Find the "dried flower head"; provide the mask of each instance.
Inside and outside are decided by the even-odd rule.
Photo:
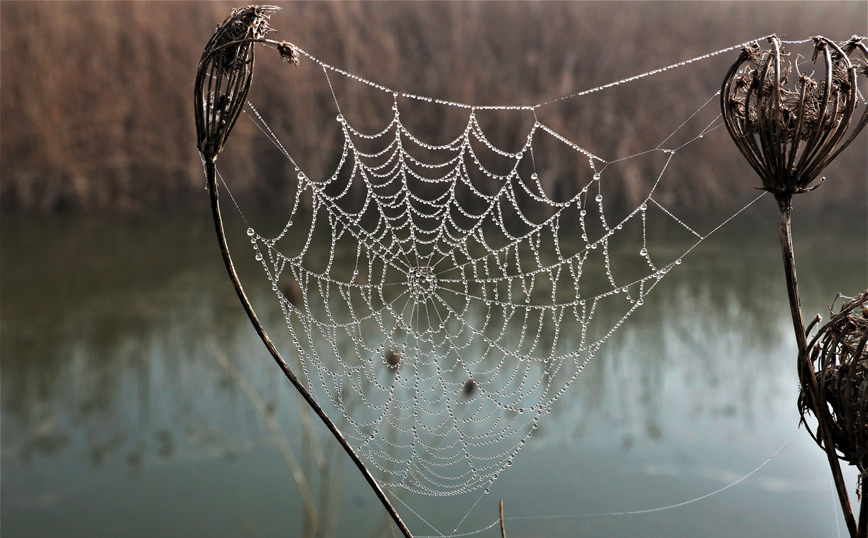
[[[783,60],[790,55],[784,53],[778,36],[770,36],[769,41],[772,46],[767,50],[754,43],[745,47],[727,74],[721,90],[721,106],[725,123],[734,141],[761,179],[764,189],[785,198],[817,187],[811,185],[818,176],[858,134],[868,121],[868,106],[852,128],[851,121],[858,105],[857,76],[868,76],[868,51],[861,38],[855,37],[841,46],[823,37],[815,37],[812,62],[815,66],[819,57],[823,59],[822,79],[804,72],[806,62],[800,65],[798,55],[794,62]]]
[[[868,345],[868,290],[842,305],[840,312],[832,315],[830,321],[822,327],[809,346],[810,359],[814,365],[820,400],[825,402],[832,420],[830,424],[834,446],[841,459],[857,467],[862,474],[868,472]],[[806,412],[817,415],[803,386],[799,401],[799,406],[803,419]],[[812,431],[815,440],[821,445],[821,436]]]
[[[271,14],[280,8],[272,6],[250,6],[232,10],[206,45],[198,68],[195,86],[195,111],[199,150],[207,159],[214,159],[222,150],[229,134],[244,106],[252,79],[254,63],[254,40],[262,40],[271,30],[268,21]]]
[[[291,63],[297,67],[299,66],[299,54],[295,46],[291,43],[284,41],[277,45],[277,49],[280,54],[283,61],[287,63]]]

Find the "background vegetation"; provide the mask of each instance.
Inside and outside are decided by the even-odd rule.
[[[192,89],[198,57],[215,27],[238,2],[41,2],[5,1],[0,4],[0,133],[0,200],[5,211],[45,214],[67,211],[94,213],[138,213],[180,209],[201,201],[203,183],[192,118]],[[819,34],[841,40],[867,32],[868,4],[857,2],[525,2],[422,3],[394,2],[284,3],[273,19],[277,38],[291,41],[329,63],[401,91],[478,104],[532,104],[606,83],[772,33],[796,40]],[[697,105],[686,96],[711,96],[735,56],[734,52],[670,81],[663,74],[657,94],[633,95],[629,84],[601,94],[591,107],[585,99],[573,99],[549,110],[545,122],[558,130],[586,126],[589,144],[605,155],[647,148],[661,130],[669,133]],[[263,109],[292,140],[298,153],[311,156],[306,166],[314,171],[333,163],[336,128],[334,102],[319,70],[303,64],[290,87],[272,72],[280,62],[260,62],[254,86],[263,98]],[[725,145],[692,161],[690,174],[679,174],[678,194],[701,210],[731,195],[731,184],[757,183],[733,147]],[[865,153],[851,149],[829,172],[830,182],[811,197],[814,208],[864,208]],[[242,130],[235,138],[236,165],[269,173],[237,188],[236,194],[272,199],[284,195],[279,172],[289,165],[262,152],[261,140]],[[523,135],[514,114],[489,118],[496,143],[510,148]],[[377,100],[349,92],[353,111],[360,119],[382,117]],[[645,178],[639,162],[625,171],[620,196],[628,202]],[[431,128],[443,110],[421,109],[413,117],[436,138],[446,135]],[[865,133],[853,147],[864,147]]]

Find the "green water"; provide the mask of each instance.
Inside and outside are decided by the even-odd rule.
[[[296,536],[308,534],[299,487],[276,441],[282,434],[310,488],[323,534],[346,537],[391,536],[375,498],[315,418],[309,430],[300,418],[306,412],[257,339],[226,278],[205,208],[187,220],[114,222],[73,219],[42,222],[5,218],[2,223],[2,493],[0,525],[4,537]],[[397,508],[417,536],[472,532],[496,521],[497,501],[504,500],[508,536],[628,537],[835,536],[837,511],[824,456],[802,428],[790,439],[797,427],[795,359],[772,209],[768,203],[757,216],[745,216],[708,239],[646,298],[646,304],[611,338],[491,490],[441,499],[398,492]],[[823,311],[838,291],[854,294],[868,285],[865,230],[860,217],[837,224],[819,220],[801,223],[796,215],[797,253],[806,318]],[[271,333],[281,334],[279,310],[265,298],[265,283],[250,279],[249,289]],[[754,470],[780,449],[773,459],[750,477],[718,494],[677,508],[641,514],[611,515],[683,503],[720,489]],[[252,272],[253,260],[243,259],[240,270]],[[214,355],[224,356],[234,366],[225,369]],[[500,536],[496,526],[478,536]]]

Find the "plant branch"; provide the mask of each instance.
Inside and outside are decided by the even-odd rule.
[[[412,538],[412,535],[383,491],[343,435],[292,371],[264,330],[240,282],[230,255],[220,211],[218,187],[216,181],[216,155],[206,159],[206,173],[214,223],[222,256],[228,273],[241,303],[260,338],[278,365],[307,403],[327,427],[362,474],[382,504],[406,538]]]
[[[788,194],[775,195],[779,206],[779,229],[789,302],[798,351],[798,361],[797,365],[800,381],[808,394],[818,422],[818,428],[832,473],[838,496],[851,537],[857,538],[857,524],[852,510],[829,426],[830,417],[825,402],[820,398],[815,371],[809,357],[807,339],[801,308],[794,256],[791,225],[792,195]]]

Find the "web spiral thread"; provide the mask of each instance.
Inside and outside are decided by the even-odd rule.
[[[298,186],[283,231],[269,237],[249,228],[253,252],[269,279],[309,382],[345,418],[344,435],[363,458],[392,479],[390,483],[424,495],[451,495],[487,487],[508,467],[553,405],[573,384],[603,344],[644,302],[649,292],[681,262],[681,257],[705,238],[655,197],[657,186],[678,150],[723,125],[719,116],[675,147],[658,146],[638,155],[653,154],[658,160],[658,177],[639,206],[613,216],[606,206],[603,186],[610,162],[598,157],[536,119],[535,107],[497,107],[535,115],[522,147],[512,152],[493,145],[477,117],[478,107],[468,107],[463,133],[445,144],[430,144],[403,125],[399,99],[425,99],[375,86],[394,95],[390,122],[379,132],[363,132],[338,113],[344,148],[330,176],[313,179],[296,166]],[[578,180],[583,185],[576,195],[559,196],[537,171],[532,148],[544,137],[576,153],[588,163]],[[651,252],[649,219],[666,220],[693,241],[676,254]],[[247,114],[291,162],[295,161],[251,104]],[[324,70],[357,79],[318,61]],[[616,258],[632,268],[626,273],[617,269]]]

